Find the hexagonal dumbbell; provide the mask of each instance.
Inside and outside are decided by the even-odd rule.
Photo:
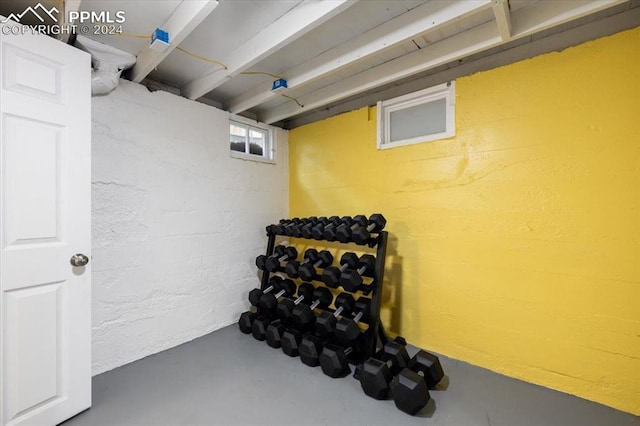
[[[371,237],[371,233],[374,232],[378,233],[383,230],[386,224],[386,220],[382,214],[374,214],[369,217],[367,226],[361,226],[354,229],[351,236],[352,241],[359,245],[366,245]]]
[[[344,316],[336,323],[334,333],[336,341],[342,345],[349,346],[360,336],[361,332],[358,322],[366,321],[368,318],[371,306],[371,299],[370,299],[361,295],[356,302],[353,310],[356,314],[354,318],[349,318]]]
[[[276,309],[276,316],[286,322],[290,321],[295,307],[302,303],[311,303],[315,289],[313,285],[309,283],[301,283],[297,290],[298,298],[294,300],[288,299],[281,299]]]
[[[313,217],[309,217],[304,225],[302,225],[300,229],[300,233],[303,238],[312,238],[312,231],[313,227],[319,223],[322,218]]]
[[[311,301],[313,296],[314,288],[310,283],[302,283],[298,288],[298,297],[295,301],[287,298],[284,298],[280,300],[276,309],[276,315],[279,319],[270,323],[266,330],[266,341],[269,346],[275,348],[280,348],[281,346],[282,337],[291,318],[293,309],[299,304],[305,301]]]
[[[420,350],[409,362],[407,368],[405,368],[391,381],[390,386],[395,404],[398,409],[411,415],[415,415],[428,403],[430,396],[428,389],[434,387],[443,378],[444,373],[440,363],[438,357],[424,350]]]
[[[292,321],[295,327],[302,331],[312,325],[315,319],[314,309],[318,307],[323,308],[329,306],[333,300],[333,295],[326,287],[319,287],[314,290],[313,296],[315,300],[310,305],[302,304],[297,305],[293,310],[292,315]]]
[[[298,272],[300,278],[306,281],[310,281],[316,279],[317,275],[316,268],[320,267],[324,268],[331,265],[333,262],[333,255],[329,251],[325,250],[321,250],[318,254],[318,256],[313,263],[308,262],[300,266]]]
[[[288,260],[294,260],[297,258],[298,254],[297,250],[293,247],[286,247],[283,254],[279,257],[275,257],[273,256],[266,259],[265,263],[265,267],[266,271],[271,272],[275,272],[280,269],[282,262]]]
[[[381,400],[387,398],[390,390],[390,384],[395,374],[408,366],[409,357],[405,347],[401,344],[395,341],[389,341],[383,348],[382,352],[377,355],[377,358],[370,358],[366,360],[360,369],[359,378],[361,386],[365,394],[375,399]]]
[[[352,232],[357,228],[366,226],[368,222],[366,216],[362,215],[355,215],[351,220],[346,223],[341,224],[336,230],[336,238],[339,242],[344,243],[351,242],[352,238]]]
[[[284,235],[291,236],[293,236],[295,232],[296,234],[297,232],[297,228],[300,224],[304,224],[300,218],[291,218],[293,219],[289,219],[289,221],[284,227]]]
[[[358,265],[358,269],[345,269],[340,278],[340,284],[346,291],[353,292],[357,291],[363,282],[363,275],[372,275],[375,269],[376,258],[372,255],[366,254],[360,257]]]
[[[322,280],[327,287],[333,288],[337,288],[340,284],[340,279],[343,272],[348,269],[353,269],[357,267],[359,260],[358,256],[352,252],[347,252],[342,255],[340,259],[340,267],[329,266],[324,269],[322,276]]]
[[[286,235],[285,230],[286,226],[292,223],[290,219],[280,219],[279,223],[275,225],[274,224],[275,233],[278,235]]]
[[[324,228],[323,232],[323,236],[325,240],[330,241],[335,241],[337,238],[337,228],[341,225],[346,224],[348,225],[352,220],[352,218],[348,216],[344,216],[336,220],[335,219]]]
[[[259,288],[252,289],[249,293],[249,300],[252,306],[260,307],[260,300],[263,295],[274,291],[283,280],[282,276],[275,275],[270,278],[269,282],[269,286],[263,290]]]
[[[318,256],[318,250],[311,248],[305,251],[304,255],[304,259],[301,263],[296,260],[292,260],[288,262],[285,267],[285,272],[289,277],[294,279],[299,277],[298,271],[300,266],[305,264],[309,262],[315,262]]]
[[[325,227],[334,219],[338,220],[340,219],[335,216],[330,218],[322,217],[318,218],[318,223],[312,227],[311,232],[311,238],[318,240],[323,240],[323,232]]]
[[[265,338],[267,345],[271,347],[276,349],[281,347],[281,342],[282,336],[286,329],[285,323],[282,320],[278,319],[270,322],[266,329]]]
[[[268,326],[272,323],[272,318],[268,314],[276,309],[278,298],[286,294],[294,294],[296,289],[295,284],[292,280],[275,276],[271,278],[281,278],[278,280],[271,280],[275,282],[269,287],[272,288],[269,292],[265,291],[260,297],[259,304],[261,315],[254,319],[251,330],[253,337],[263,342],[266,338]],[[272,293],[278,290],[278,293],[274,294]]]
[[[256,259],[255,263],[258,269],[261,270],[265,270],[266,266],[266,262],[268,258],[275,257],[279,257],[283,255],[287,246],[283,245],[279,245],[274,248],[274,252],[271,256],[261,255],[257,256]]]
[[[303,336],[303,332],[297,329],[293,328],[287,328],[283,334],[282,333],[281,344],[283,353],[291,357],[295,357],[299,355],[299,346],[302,340]]]
[[[325,345],[329,341],[313,334],[309,334],[301,340],[298,348],[301,361],[304,364],[311,367],[315,367],[319,365],[319,358]]]
[[[250,334],[252,331],[252,326],[254,321],[257,316],[254,312],[250,311],[246,311],[241,314],[238,322],[239,326],[241,332],[245,334]]]
[[[327,344],[323,349],[319,359],[320,366],[324,374],[332,378],[339,378],[347,376],[351,371],[349,365],[349,361],[348,357],[353,351],[352,347],[345,348],[334,344]]]
[[[341,293],[335,298],[334,305],[336,309],[333,313],[326,311],[321,312],[316,318],[315,329],[318,334],[323,337],[329,337],[334,333],[337,322],[337,317],[341,315],[345,316],[350,315],[355,307],[356,302],[352,295],[345,293]]]
[[[269,312],[274,311],[278,305],[278,299],[283,296],[293,296],[296,291],[296,287],[295,283],[291,280],[287,278],[281,280],[274,285],[275,289],[270,292],[261,294],[259,303],[259,307],[263,310]]]
[[[266,339],[266,331],[271,322],[271,319],[264,315],[260,315],[253,321],[251,331],[253,336],[256,340],[263,341]]]

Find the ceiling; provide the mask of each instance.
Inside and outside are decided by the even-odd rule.
[[[566,28],[572,23],[590,16],[592,20],[608,17],[606,10],[624,13],[638,7],[637,1],[613,0],[284,0],[128,0],[66,0],[65,8],[93,12],[126,12],[121,35],[89,35],[93,39],[137,56],[138,62],[126,76],[134,81],[153,80],[179,89],[182,96],[216,105],[233,113],[245,115],[266,123],[280,125],[310,112],[395,84],[400,81],[497,48],[536,41],[536,35]],[[162,48],[150,47],[150,34],[158,27],[170,32],[170,44]],[[18,11],[34,1],[3,0],[0,13]],[[288,82],[288,89],[271,90],[273,81],[281,76]],[[41,3],[62,5],[62,0],[48,0]]]

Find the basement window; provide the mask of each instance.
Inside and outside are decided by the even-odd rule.
[[[447,138],[455,136],[455,81],[377,103],[378,126],[377,135],[377,143],[378,149],[384,149]]]
[[[249,123],[239,119],[234,119],[229,121],[229,129],[230,151],[232,157],[259,161],[274,162],[274,152],[272,140],[272,133],[271,129],[265,126],[261,126],[257,123]]]

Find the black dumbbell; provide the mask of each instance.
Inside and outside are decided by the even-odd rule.
[[[281,276],[275,275],[270,278],[269,282],[269,286],[264,290],[257,288],[252,289],[249,293],[249,300],[251,304],[256,307],[260,307],[260,300],[263,295],[267,294],[276,289],[278,285],[283,279]]]
[[[296,306],[303,302],[308,302],[312,300],[315,289],[313,285],[309,283],[301,283],[297,291],[298,297],[296,300],[286,299],[282,299],[279,303],[276,309],[276,313],[277,317],[285,321],[289,321],[291,319],[294,310]]]
[[[391,341],[385,344],[382,351],[373,358],[369,358],[359,369],[358,377],[362,388],[365,394],[375,399],[382,400],[388,397],[390,386],[393,376],[408,366],[409,356],[404,345],[396,341]]]
[[[317,223],[317,218],[315,217],[311,217],[307,218],[304,218],[300,219],[300,221],[291,228],[291,236],[298,238],[303,236],[302,231],[303,233],[303,228],[307,225],[311,223]]]
[[[277,225],[273,224],[272,224],[265,226],[265,230],[268,236],[269,236],[272,234],[277,234]]]
[[[278,235],[285,235],[285,227],[291,223],[292,222],[288,219],[280,219],[279,223],[275,225],[274,224],[275,233]]]
[[[345,224],[349,224],[352,218],[348,216],[344,216],[344,217],[337,219],[332,220],[323,230],[323,236],[325,240],[330,241],[335,241],[337,237],[337,229],[340,225]]]
[[[326,250],[321,250],[318,254],[318,256],[314,263],[308,262],[300,266],[298,273],[300,278],[306,281],[310,281],[315,279],[317,275],[316,268],[320,267],[324,268],[331,265],[334,259],[332,254]]]
[[[359,262],[359,258],[354,252],[348,252],[343,254],[340,260],[341,267],[330,266],[324,269],[322,276],[322,280],[326,286],[332,288],[336,288],[339,286],[342,273],[346,270],[356,268]]]
[[[256,257],[256,259],[255,263],[258,269],[263,270],[265,270],[266,264],[267,259],[271,257],[278,257],[284,255],[287,246],[281,245],[279,245],[275,247],[274,252],[272,255],[268,256],[264,255],[260,255]]]
[[[363,282],[362,276],[365,274],[370,275],[374,273],[376,260],[373,255],[366,254],[360,257],[358,265],[358,269],[345,269],[340,278],[340,284],[346,291],[353,292],[357,291]]]
[[[299,355],[299,346],[304,336],[302,331],[294,328],[287,328],[282,335],[281,341],[282,351],[287,355],[291,357],[295,357]]]
[[[362,296],[356,301],[354,311],[356,314],[354,318],[349,318],[344,316],[336,323],[334,332],[336,341],[341,344],[345,345],[349,345],[355,341],[360,335],[361,331],[358,325],[358,322],[367,320],[371,306],[371,299]]]
[[[266,259],[265,263],[265,267],[266,271],[271,272],[276,272],[280,268],[283,261],[290,260],[294,260],[297,258],[298,254],[297,250],[293,247],[285,247],[283,254],[279,257],[272,256]]]
[[[300,266],[310,262],[314,262],[318,256],[318,250],[311,248],[305,251],[304,255],[304,259],[301,263],[296,260],[292,260],[288,262],[285,267],[285,273],[290,277],[295,279],[299,277],[298,271]]]
[[[323,240],[324,236],[323,235],[324,228],[334,219],[339,220],[339,218],[335,216],[331,218],[321,217],[319,218],[317,223],[311,228],[311,237],[316,240]]]
[[[274,310],[277,303],[277,298],[287,293],[292,294],[296,291],[296,285],[289,279],[284,279],[278,276],[274,276],[271,280],[271,284],[261,295],[258,304],[260,308],[260,315],[253,319],[253,323],[251,325],[251,333],[256,340],[265,340],[267,335],[267,329],[271,323],[272,318],[264,314]],[[278,291],[278,296],[275,298],[273,292]],[[271,301],[272,297],[275,302]]]
[[[275,286],[275,290],[267,293],[263,293],[261,297],[259,302],[260,308],[268,312],[274,311],[278,305],[278,299],[283,296],[293,296],[296,291],[296,285],[292,280],[288,279],[282,279],[277,282]],[[276,289],[278,292],[274,293]]]
[[[281,346],[282,337],[286,329],[286,325],[290,320],[294,308],[304,300],[311,300],[313,296],[314,288],[310,283],[302,283],[298,288],[298,298],[294,301],[290,299],[286,298],[281,299],[276,309],[276,314],[279,319],[270,323],[266,330],[266,341],[268,345],[274,348],[280,348]]]
[[[428,389],[433,387],[443,378],[444,373],[440,363],[438,357],[424,350],[420,350],[408,363],[408,367],[404,369],[391,380],[390,387],[396,407],[402,411],[411,415],[417,414],[421,409],[425,407],[430,398]]]
[[[273,348],[281,348],[281,339],[286,327],[285,323],[282,320],[278,319],[270,322],[266,329],[265,338],[267,345]]]
[[[312,231],[313,227],[319,223],[320,219],[316,217],[309,217],[303,226],[300,227],[300,233],[303,238],[312,238]]]
[[[318,307],[325,308],[331,304],[333,300],[333,295],[326,287],[319,287],[314,290],[313,296],[315,300],[310,305],[300,304],[293,309],[292,316],[292,321],[295,327],[301,330],[305,329],[312,324],[315,319],[315,316],[313,310]]]
[[[356,215],[350,220],[346,223],[344,223],[337,228],[336,233],[336,238],[339,242],[344,243],[349,243],[352,239],[352,232],[356,229],[360,227],[366,226],[368,222],[366,216],[362,215]]]
[[[302,363],[311,367],[315,367],[319,365],[319,358],[325,345],[329,341],[313,334],[307,334],[301,341],[298,348],[300,358]]]
[[[255,312],[251,311],[246,311],[241,314],[238,322],[239,326],[241,332],[245,334],[250,334],[252,331],[252,326],[257,316]]]
[[[315,324],[315,330],[320,336],[327,337],[332,335],[335,330],[337,322],[338,322],[337,317],[341,315],[345,316],[350,314],[354,309],[356,302],[352,295],[345,293],[340,293],[335,299],[334,304],[336,309],[333,313],[326,311],[321,312],[319,316],[317,316]]]
[[[350,374],[349,360],[349,356],[353,351],[352,347],[345,348],[334,344],[325,345],[319,358],[319,363],[324,374],[333,378],[340,378]]]
[[[359,245],[366,245],[370,239],[371,235],[370,236],[371,232],[379,232],[383,230],[386,224],[386,220],[382,214],[374,214],[369,217],[368,221],[368,225],[359,227],[353,230],[352,235],[352,241]]]
[[[293,236],[296,231],[296,229],[298,225],[303,224],[303,220],[299,218],[292,218],[284,225],[283,230],[284,235],[291,236]]]
[[[258,315],[254,320],[252,324],[251,331],[252,334],[255,339],[260,341],[264,341],[266,337],[266,331],[268,327],[272,321],[272,319],[264,315]]]
[[[317,218],[303,218],[296,225],[291,228],[291,233],[293,237],[298,238],[302,236],[302,230],[304,226],[305,226],[313,220],[317,220]]]

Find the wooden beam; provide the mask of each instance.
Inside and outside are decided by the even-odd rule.
[[[492,6],[498,29],[502,38],[505,42],[511,40],[511,20],[508,0],[493,0],[493,4]]]
[[[227,65],[227,69],[215,69],[191,81],[181,88],[183,95],[191,99],[197,99],[219,86],[234,76],[246,70],[253,65],[264,59],[276,51],[287,45],[338,14],[354,4],[356,0],[335,0],[327,1],[308,0],[302,2],[235,50],[227,58],[220,58],[221,62]]]
[[[440,28],[491,6],[491,0],[458,0],[456,1],[430,1],[408,12],[398,16],[346,42],[339,45],[284,73],[284,77],[287,81],[290,89],[299,88],[327,75],[377,53],[418,36]],[[271,81],[257,85],[232,99],[227,103],[228,109],[231,113],[239,113],[269,100],[280,94],[271,91]]]
[[[435,43],[424,48],[349,77],[311,93],[299,95],[291,93],[304,107],[299,106],[293,102],[288,102],[259,115],[259,121],[271,124],[296,115],[377,87],[383,86],[418,73],[500,45],[505,43],[497,30],[495,23],[491,21]],[[599,11],[623,2],[626,0],[555,0],[538,2],[513,12],[513,39],[523,37]]]
[[[163,49],[156,49],[149,46],[145,48],[138,54],[136,63],[131,71],[130,76],[131,80],[135,82],[140,82],[170,54],[197,26],[201,24],[206,17],[217,7],[218,3],[216,0],[183,0],[182,2],[167,20],[160,28],[169,33],[170,40],[170,45]]]
[[[519,10],[512,15],[512,34],[513,38],[520,38],[566,22],[571,21],[627,1],[629,0],[554,0],[538,2]]]
[[[290,130],[311,123],[374,104],[380,100],[390,99],[450,81],[461,77],[507,65],[550,52],[559,51],[592,40],[614,34],[637,27],[640,20],[640,7],[631,8],[623,11],[619,8],[615,8],[616,12],[606,17],[577,26],[573,26],[565,31],[546,34],[541,38],[536,37],[529,43],[510,43],[504,46],[505,50],[500,49],[487,56],[481,56],[458,63],[451,63],[451,67],[434,73],[429,73],[417,79],[407,79],[398,85],[397,82],[375,91],[366,92],[348,101],[339,103],[300,115],[286,122],[286,128]]]

